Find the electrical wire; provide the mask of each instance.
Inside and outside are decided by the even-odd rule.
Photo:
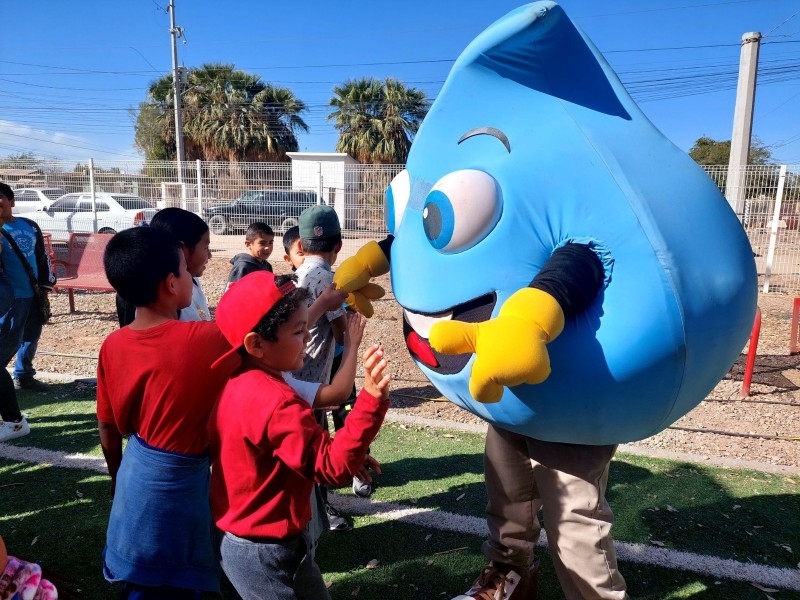
[[[60,127],[74,133],[90,132],[97,127],[108,131],[129,131],[140,110],[141,99],[133,99],[121,105],[115,100],[99,103],[97,99],[77,100],[71,96],[48,95],[45,102],[38,96],[0,92],[0,96],[14,97],[24,101],[24,105],[0,102],[0,109],[5,117],[34,125],[38,123]],[[702,58],[687,65],[660,67],[647,66],[622,68],[617,71],[632,97],[639,103],[654,102],[735,89],[738,75],[738,64],[732,60]],[[796,82],[800,74],[800,62],[790,56],[762,60],[759,72],[759,86]],[[164,75],[142,55],[153,71],[109,71],[14,61],[0,61],[4,64],[49,69],[57,72],[17,74],[25,77],[48,75],[119,75],[142,76]],[[261,70],[309,68],[357,67],[385,65],[437,64],[452,63],[452,59],[400,61],[257,67]],[[15,86],[68,92],[117,93],[138,91],[140,87],[120,87],[98,88],[36,84],[17,80],[0,79]],[[308,103],[300,116],[309,127],[330,126],[331,105],[326,101]],[[605,54],[624,54],[639,55],[643,53],[736,47],[740,44],[710,44],[690,46],[607,50]],[[269,83],[276,85],[304,85],[311,89],[344,83],[324,80],[289,80]],[[431,79],[402,83],[424,86],[428,102],[432,102],[444,80]],[[741,3],[748,0],[721,2],[670,8],[676,9]],[[795,94],[759,118],[773,114],[795,98]],[[34,114],[53,114],[49,121],[37,121]],[[116,154],[112,151],[65,144],[65,146]],[[800,40],[764,42],[764,45],[796,43]],[[43,143],[61,144],[55,141],[29,138]],[[116,116],[123,113],[127,116],[126,122],[120,122]],[[770,31],[776,30],[791,19],[793,14]],[[304,135],[332,135],[312,131]],[[631,12],[656,12],[658,8]],[[792,142],[784,142],[773,146],[780,147]],[[230,108],[226,114],[234,114],[235,108]]]

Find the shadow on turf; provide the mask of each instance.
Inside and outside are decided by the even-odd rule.
[[[95,386],[79,382],[50,384],[49,390],[41,394],[21,389],[17,394],[18,402],[23,413],[27,415],[31,428],[31,434],[19,440],[16,444],[22,446],[34,446],[48,450],[58,450],[78,453],[87,452],[95,448],[99,443],[96,412],[94,410]],[[67,413],[62,412],[54,415],[39,415],[36,411],[65,402],[92,401],[92,409],[84,412]]]
[[[354,530],[346,533],[328,533],[323,536],[318,552],[318,562],[327,580],[332,580],[331,593],[333,600],[346,600],[354,597],[372,600],[449,599],[467,590],[486,563],[480,551],[482,540],[474,536],[466,536],[431,530],[397,522],[375,522],[367,524],[358,523]],[[619,566],[627,581],[630,599],[659,600],[666,598],[691,598],[695,600],[717,600],[721,598],[762,599],[764,593],[744,582],[735,582],[652,566],[624,562]],[[535,555],[542,561],[537,600],[555,600],[564,598],[547,550],[538,549]],[[365,565],[377,559],[377,569],[367,569]],[[790,592],[781,592],[781,598],[798,598]],[[238,597],[234,594],[225,597],[231,600]]]
[[[376,487],[387,488],[402,488],[417,481],[436,481],[441,483],[444,479],[469,474],[483,476],[483,458],[481,454],[451,454],[453,455],[425,458],[416,457],[382,461],[382,474],[376,478]],[[479,481],[455,485],[447,485],[443,483],[435,493],[428,493],[423,497],[413,498],[418,508],[430,508],[463,514],[483,514],[487,501],[485,486],[481,476]],[[393,501],[411,505],[412,498],[404,497]]]
[[[731,471],[735,484],[751,484],[752,489],[733,493],[725,486],[726,471],[717,472],[714,477],[706,476],[703,467],[689,463],[675,463],[666,471],[654,473],[646,469],[616,460],[612,465],[607,498],[615,512],[614,535],[622,539],[655,539],[666,548],[786,568],[795,568],[797,563],[795,550],[800,544],[800,494],[758,494],[758,488],[769,476],[758,473],[750,475]]]

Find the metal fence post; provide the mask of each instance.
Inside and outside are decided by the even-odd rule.
[[[196,162],[197,194],[197,208],[198,214],[203,214],[203,202],[202,179],[202,167],[201,160],[197,158]]]
[[[782,201],[787,169],[787,165],[781,165],[780,168],[778,184],[776,194],[775,208],[774,209],[769,243],[765,266],[765,273],[763,290],[764,294],[769,292],[769,284],[777,241],[778,225],[780,218]]]
[[[317,161],[318,181],[318,204],[322,204],[323,196],[323,182],[322,163]]]
[[[97,216],[96,193],[95,181],[94,172],[94,165],[93,158],[89,158],[88,165],[89,163],[89,177],[90,185],[91,201],[93,220],[93,232],[97,234]]]

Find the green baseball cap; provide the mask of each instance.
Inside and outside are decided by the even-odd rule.
[[[332,237],[341,233],[340,223],[337,215],[335,211],[331,206],[325,205],[316,205],[304,210],[299,217],[299,234],[301,239],[322,239]]]

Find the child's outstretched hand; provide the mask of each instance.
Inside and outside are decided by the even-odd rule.
[[[355,475],[357,477],[361,480],[368,483],[372,483],[373,479],[372,475],[369,471],[373,471],[376,475],[380,475],[382,471],[381,472],[380,464],[375,458],[368,454],[365,458],[364,464]]]
[[[386,372],[387,366],[387,362],[384,356],[384,348],[379,344],[372,344],[364,353],[363,359],[364,369],[364,389],[373,396],[379,399],[384,400],[388,399],[389,393],[389,384],[391,380],[391,375]]]
[[[357,349],[363,339],[363,335],[366,324],[366,318],[357,312],[347,310],[347,325],[345,331],[344,343],[345,347],[350,347]]]
[[[316,302],[321,303],[322,312],[330,312],[338,309],[343,305],[348,294],[341,290],[337,290],[336,285],[332,283],[329,287],[324,290],[317,299]]]

